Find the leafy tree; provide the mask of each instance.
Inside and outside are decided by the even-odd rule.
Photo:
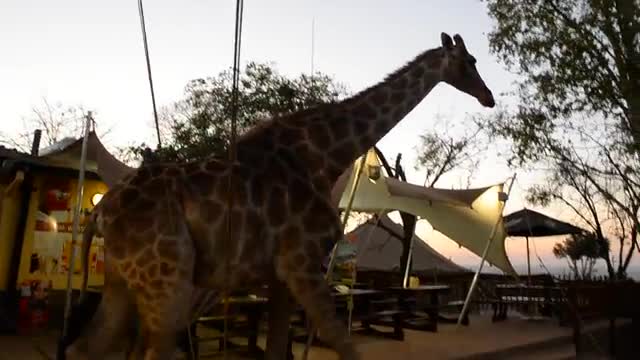
[[[416,148],[418,155],[415,169],[422,169],[426,171],[424,186],[433,187],[445,174],[455,171],[465,173],[466,181],[468,187],[475,172],[478,168],[482,153],[487,150],[488,144],[481,135],[482,127],[473,127],[473,123],[465,125],[465,131],[454,131],[459,134],[453,134],[452,125],[449,121],[444,121],[444,117],[437,115],[435,124],[444,124],[444,126],[433,126],[420,136],[420,145]]]
[[[163,148],[155,153],[155,157],[163,160],[176,161],[196,160],[214,154],[220,154],[226,149],[230,139],[230,127],[232,99],[232,68],[213,77],[192,80],[186,85],[184,98],[164,109],[161,116],[163,139]],[[302,74],[294,79],[280,74],[273,65],[250,62],[241,73],[239,82],[237,128],[240,134],[264,119],[304,109],[322,103],[335,101],[347,93],[345,88],[327,75],[317,73],[312,76]],[[147,144],[142,144],[128,149],[139,157],[145,152]]]
[[[593,271],[593,267],[598,259],[607,259],[609,252],[609,245],[608,240],[599,236],[595,233],[582,233],[578,234],[573,234],[560,243],[556,243],[553,249],[554,254],[559,260],[563,258],[567,260],[569,267],[575,278],[585,280],[591,278]]]
[[[490,17],[495,20],[495,27],[489,35],[490,49],[513,71],[522,77],[516,92],[520,100],[520,107],[515,120],[523,131],[531,135],[518,138],[518,150],[524,155],[534,155],[526,149],[536,146],[536,133],[555,130],[558,120],[566,120],[576,116],[590,117],[600,116],[617,120],[612,124],[620,133],[619,138],[629,150],[638,154],[640,150],[640,35],[640,0],[486,0]]]
[[[34,130],[38,129],[42,130],[41,147],[45,147],[53,144],[67,137],[76,138],[83,135],[84,124],[86,112],[83,106],[79,105],[65,105],[59,102],[52,103],[45,98],[41,98],[41,104],[32,107],[30,114],[22,118],[22,129],[16,134],[11,135],[0,133],[0,142],[24,152],[31,152]]]
[[[629,31],[638,26],[638,2],[610,0],[487,0],[489,13],[497,22],[489,36],[491,48],[508,67],[517,72],[522,80],[518,83],[514,94],[518,99],[518,106],[502,108],[488,118],[480,119],[480,123],[494,135],[511,140],[513,153],[509,161],[531,170],[542,171],[548,178],[530,189],[528,199],[533,204],[546,205],[552,202],[560,203],[572,210],[601,239],[609,236],[617,240],[618,252],[606,258],[609,275],[616,278],[625,278],[627,268],[636,249],[640,251],[638,243],[640,196],[640,156],[637,103],[640,95],[636,86],[639,82],[637,67],[638,41]]]

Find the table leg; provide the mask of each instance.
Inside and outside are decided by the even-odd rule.
[[[289,338],[288,333],[289,333],[291,300],[288,289],[284,283],[277,280],[270,282],[269,291],[269,306],[267,344],[265,354],[265,360],[281,360],[287,357],[287,350]]]
[[[257,342],[259,330],[259,324],[261,316],[263,312],[262,305],[258,305],[254,307],[249,307],[247,314],[248,325],[249,329],[248,342],[248,349],[250,353],[258,353],[262,351],[257,347]]]
[[[437,333],[438,325],[438,317],[439,299],[438,292],[433,291],[435,292],[431,292],[430,297],[430,308],[428,313],[431,318],[433,322],[433,331]]]

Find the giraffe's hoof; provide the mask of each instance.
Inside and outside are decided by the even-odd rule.
[[[86,351],[82,351],[79,347],[77,343],[73,343],[66,348],[64,352],[65,358],[65,360],[88,360],[89,358],[88,354]]]
[[[355,346],[354,348],[353,344],[349,343],[339,352],[339,356],[340,360],[359,360],[362,358],[358,351],[356,351]]]

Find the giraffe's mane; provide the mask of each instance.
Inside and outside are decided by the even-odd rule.
[[[401,76],[410,68],[414,66],[418,63],[423,62],[425,58],[430,58],[434,55],[439,55],[439,53],[442,53],[442,47],[438,47],[427,50],[418,55],[412,60],[408,62],[393,72],[388,74],[385,78],[377,83],[370,86],[364,89],[352,96],[342,101],[344,103],[348,103],[352,101],[358,101],[361,97],[380,85],[393,80]]]
[[[395,71],[389,74],[381,81],[364,89],[353,95],[338,102],[324,103],[313,106],[294,112],[278,116],[270,117],[259,121],[238,138],[238,142],[245,140],[249,140],[254,137],[260,135],[263,130],[272,127],[276,123],[290,119],[303,118],[305,114],[314,112],[323,107],[339,104],[349,104],[359,100],[370,91],[384,83],[394,79],[405,73],[409,68],[414,67],[416,63],[423,62],[425,58],[429,58],[442,52],[442,47],[426,50],[407,63]]]

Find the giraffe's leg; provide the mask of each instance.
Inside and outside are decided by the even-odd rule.
[[[269,303],[267,343],[265,355],[265,360],[281,360],[287,358],[289,336],[290,310],[291,301],[289,291],[285,283],[277,279],[273,279],[269,285]]]
[[[146,348],[146,337],[143,331],[139,326],[133,331],[131,332],[126,352],[126,360],[138,360],[143,358]]]
[[[177,336],[179,331],[185,327],[188,313],[180,300],[189,292],[186,290],[180,294],[175,292],[182,292],[181,287],[167,286],[167,292],[163,294],[161,299],[157,298],[155,303],[151,304],[140,302],[139,308],[141,312],[141,327],[136,345],[132,354],[136,359],[155,360],[167,360],[174,359],[177,348]]]
[[[121,340],[126,333],[128,326],[135,313],[135,307],[131,301],[130,295],[126,287],[122,284],[109,284],[106,277],[103,292],[102,299],[96,313],[92,319],[84,334],[73,344],[66,351],[67,359],[71,360],[78,359],[102,359],[112,348],[118,340]]]
[[[354,360],[360,358],[351,341],[344,323],[339,320],[336,313],[335,306],[329,287],[321,271],[321,259],[319,245],[322,239],[327,239],[326,234],[317,239],[309,238],[302,240],[307,242],[306,246],[302,246],[295,251],[289,252],[279,257],[277,265],[278,275],[285,280],[293,296],[304,309],[311,321],[312,327],[318,329],[320,338],[334,348],[341,360]],[[300,252],[311,251],[304,255]]]
[[[142,321],[142,334],[144,334],[145,342],[144,360],[167,360],[174,359],[177,348],[177,338],[178,332],[188,326],[188,307],[184,305],[184,300],[189,299],[190,293],[189,284],[171,287],[159,302],[151,309],[148,309]]]
[[[157,272],[153,276],[149,276],[149,281],[143,284],[144,288],[136,294],[142,334],[145,339],[145,360],[166,360],[173,359],[177,350],[177,333],[190,325],[190,312],[193,299],[194,287],[192,282],[194,267],[194,251],[192,247],[184,246],[175,252],[172,259],[165,258],[162,260],[168,270],[163,273]],[[186,233],[176,235],[181,238],[176,240],[176,236],[159,236],[156,247],[160,247],[164,243],[191,244]]]

